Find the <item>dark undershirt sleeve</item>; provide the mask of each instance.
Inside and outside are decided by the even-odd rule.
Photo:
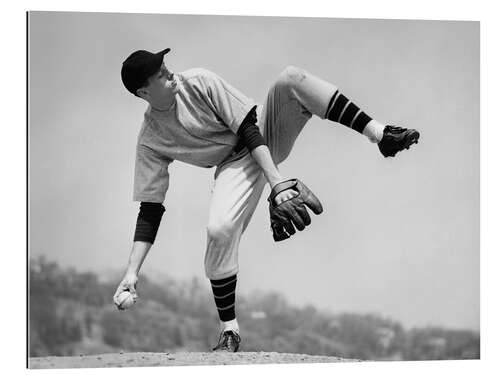
[[[147,242],[153,244],[161,221],[162,216],[165,210],[164,206],[160,203],[141,202],[135,230],[134,241],[138,241]]]
[[[247,115],[240,126],[237,132],[238,137],[240,138],[240,142],[251,151],[257,147],[261,145],[266,145],[266,143],[260,132],[260,130],[256,124],[257,120],[256,107],[253,107],[251,111]]]

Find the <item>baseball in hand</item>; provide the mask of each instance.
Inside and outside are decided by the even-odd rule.
[[[135,301],[132,295],[129,291],[122,291],[124,292],[120,293],[117,299],[119,309],[127,309],[131,307],[135,302]]]

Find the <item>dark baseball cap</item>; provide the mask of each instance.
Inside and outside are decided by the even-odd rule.
[[[139,50],[132,53],[123,63],[121,71],[121,77],[124,85],[132,94],[136,95],[136,91],[140,88],[145,86],[148,78],[159,70],[162,64],[164,55],[170,51],[170,47],[157,53],[153,53],[143,50]]]

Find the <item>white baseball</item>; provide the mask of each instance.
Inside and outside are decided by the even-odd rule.
[[[117,299],[118,299],[118,306],[123,309],[126,309],[131,307],[135,302],[135,301],[132,295],[129,291],[122,291],[124,292],[120,293]]]

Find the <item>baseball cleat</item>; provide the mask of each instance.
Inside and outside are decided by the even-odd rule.
[[[409,129],[387,125],[384,129],[383,136],[382,140],[378,144],[378,146],[380,151],[384,157],[391,157],[395,156],[397,152],[401,151],[404,149],[409,149],[412,144],[418,143],[419,137],[420,135],[418,131],[414,129]]]
[[[211,350],[216,351],[236,352],[238,351],[241,340],[240,336],[236,332],[232,331],[225,331],[220,334],[219,341],[216,347]]]

